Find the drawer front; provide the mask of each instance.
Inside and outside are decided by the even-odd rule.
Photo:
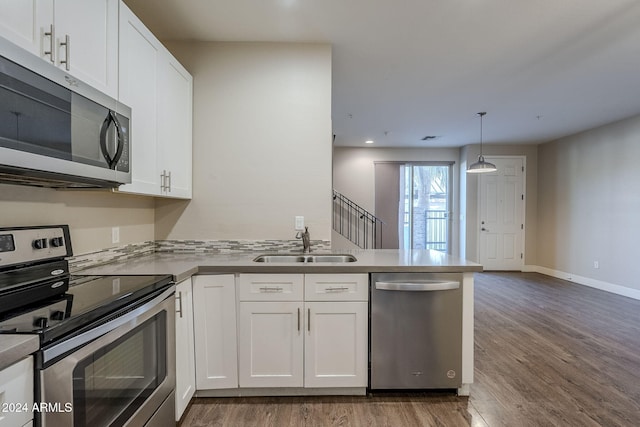
[[[305,277],[305,301],[368,301],[368,274],[307,274]]]
[[[241,274],[239,284],[239,301],[302,301],[303,297],[303,284],[304,282],[302,274]]]

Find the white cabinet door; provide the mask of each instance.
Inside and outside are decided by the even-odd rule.
[[[239,351],[239,381],[240,387],[303,387],[303,311],[302,302],[240,302]]]
[[[27,425],[33,417],[31,410],[34,400],[34,393],[33,386],[34,382],[33,371],[33,358],[30,356],[0,371],[0,404],[3,405],[0,409],[0,427],[9,427]],[[30,410],[26,411],[18,410],[9,406],[3,406],[12,404],[19,405],[21,410],[23,404]]]
[[[46,57],[47,60],[50,59],[50,53],[45,55],[44,51],[50,51],[53,44],[50,34],[51,28],[53,24],[53,1],[33,0],[0,0],[0,36],[1,36],[24,49],[29,51],[38,56]]]
[[[119,0],[0,0],[0,35],[30,52],[64,69],[75,77],[114,98],[118,96],[118,18]]]
[[[368,344],[368,307],[367,302],[311,302],[305,304],[306,325],[305,330],[305,387],[366,387],[368,381],[367,374],[368,356],[367,352]]]
[[[56,47],[56,64],[64,69],[77,78],[114,98],[118,96],[118,17],[119,0],[54,0],[54,19]]]
[[[141,22],[126,5],[122,4],[120,8],[120,41],[119,64],[119,100],[132,108],[131,127],[130,132],[132,144],[131,156],[132,170],[132,183],[120,186],[119,191],[141,194],[154,195],[161,195],[160,175],[158,171],[158,150],[157,146],[158,134],[157,110],[158,102],[157,91],[158,83],[158,65],[161,59],[161,52],[164,48],[155,37]]]
[[[119,99],[132,108],[131,132],[132,150],[132,183],[120,187],[118,191],[146,195],[190,199],[192,194],[192,77],[132,12],[125,4],[120,5],[120,30]]]
[[[158,106],[158,143],[160,151],[159,173],[164,176],[163,195],[178,198],[191,198],[192,192],[192,77],[169,52],[165,50],[159,67]]]
[[[194,394],[196,389],[195,378],[194,335],[193,320],[193,311],[192,307],[193,301],[191,277],[178,284],[176,288],[176,391],[175,395],[176,405],[176,421],[179,420]]]
[[[215,389],[234,388],[238,387],[238,375],[235,281],[234,275],[194,275],[193,296],[195,338],[196,386],[198,390],[207,389]]]

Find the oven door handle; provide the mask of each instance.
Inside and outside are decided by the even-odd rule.
[[[160,304],[166,299],[172,296],[175,291],[175,286],[172,286],[156,297],[133,310],[123,315],[89,330],[76,336],[64,340],[60,343],[42,351],[42,362],[45,364],[63,354],[82,346],[119,327],[136,318]]]

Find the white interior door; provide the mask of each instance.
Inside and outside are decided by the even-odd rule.
[[[524,262],[523,258],[524,214],[524,194],[523,189],[524,173],[523,166],[524,161],[522,157],[486,157],[486,160],[497,165],[497,172],[483,174],[479,175],[479,259],[485,270],[522,270]]]

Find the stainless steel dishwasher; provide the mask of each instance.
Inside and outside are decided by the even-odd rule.
[[[454,273],[376,273],[371,276],[371,283],[370,368],[370,389],[442,389],[457,388],[461,387],[462,353],[462,274]]]

